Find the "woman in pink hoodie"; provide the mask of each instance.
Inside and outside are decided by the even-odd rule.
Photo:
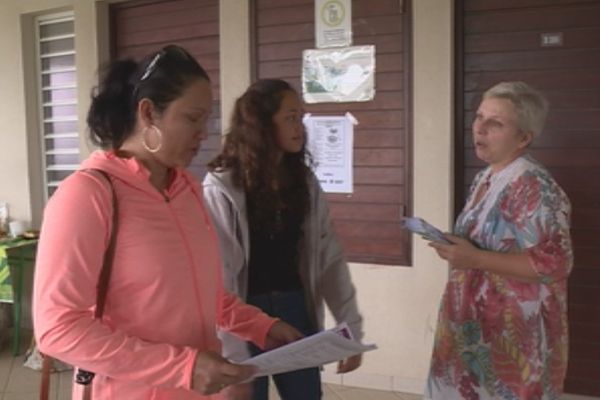
[[[293,328],[244,303],[223,289],[219,249],[215,233],[203,203],[202,192],[195,180],[184,168],[190,163],[206,136],[206,122],[213,105],[209,77],[196,60],[180,47],[168,46],[139,63],[130,60],[118,61],[111,65],[92,101],[87,120],[93,139],[108,151],[96,151],[82,165],[81,169],[64,180],[47,205],[39,245],[34,286],[34,321],[36,338],[41,352],[97,374],[92,384],[94,399],[218,399],[222,388],[250,379],[254,368],[230,363],[219,355],[221,346],[216,334],[217,327],[264,347],[296,340],[301,335]],[[111,234],[113,218],[113,189],[118,203],[116,246],[103,320],[93,319],[98,278]],[[98,170],[104,171],[110,177],[109,181]]]

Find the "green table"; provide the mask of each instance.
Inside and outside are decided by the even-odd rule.
[[[12,352],[14,356],[18,355],[20,346],[20,335],[24,279],[25,268],[34,265],[38,239],[25,239],[17,238],[15,239],[4,239],[0,240],[0,302],[11,303],[14,305],[13,315],[14,321],[14,330],[12,342]]]

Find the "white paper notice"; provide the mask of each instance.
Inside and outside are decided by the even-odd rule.
[[[343,116],[316,116],[306,115],[304,121],[308,137],[308,148],[312,155],[315,162],[315,173],[323,190],[329,193],[353,193],[353,139],[355,119],[350,113]]]
[[[338,47],[350,46],[352,42],[352,5],[351,0],[315,0],[315,35],[317,48]]]
[[[350,331],[345,323],[330,330],[324,331],[259,355],[244,361],[240,364],[257,366],[258,370],[254,377],[259,377],[319,366],[344,359],[357,354],[376,349],[376,344],[364,345],[352,339]]]

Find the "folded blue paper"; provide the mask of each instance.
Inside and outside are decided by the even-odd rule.
[[[441,243],[446,244],[453,244],[445,238],[443,232],[423,219],[416,217],[407,217],[402,219],[402,226],[412,232],[418,234],[422,237],[427,240]]]

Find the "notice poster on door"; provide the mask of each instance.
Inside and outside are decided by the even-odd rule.
[[[313,157],[315,164],[315,173],[323,190],[328,193],[353,193],[353,146],[354,126],[358,121],[349,113],[343,116],[314,116],[307,114],[304,119],[307,135],[307,146]]]
[[[315,35],[317,48],[341,47],[350,46],[352,43],[352,25],[351,0],[315,0]]]

